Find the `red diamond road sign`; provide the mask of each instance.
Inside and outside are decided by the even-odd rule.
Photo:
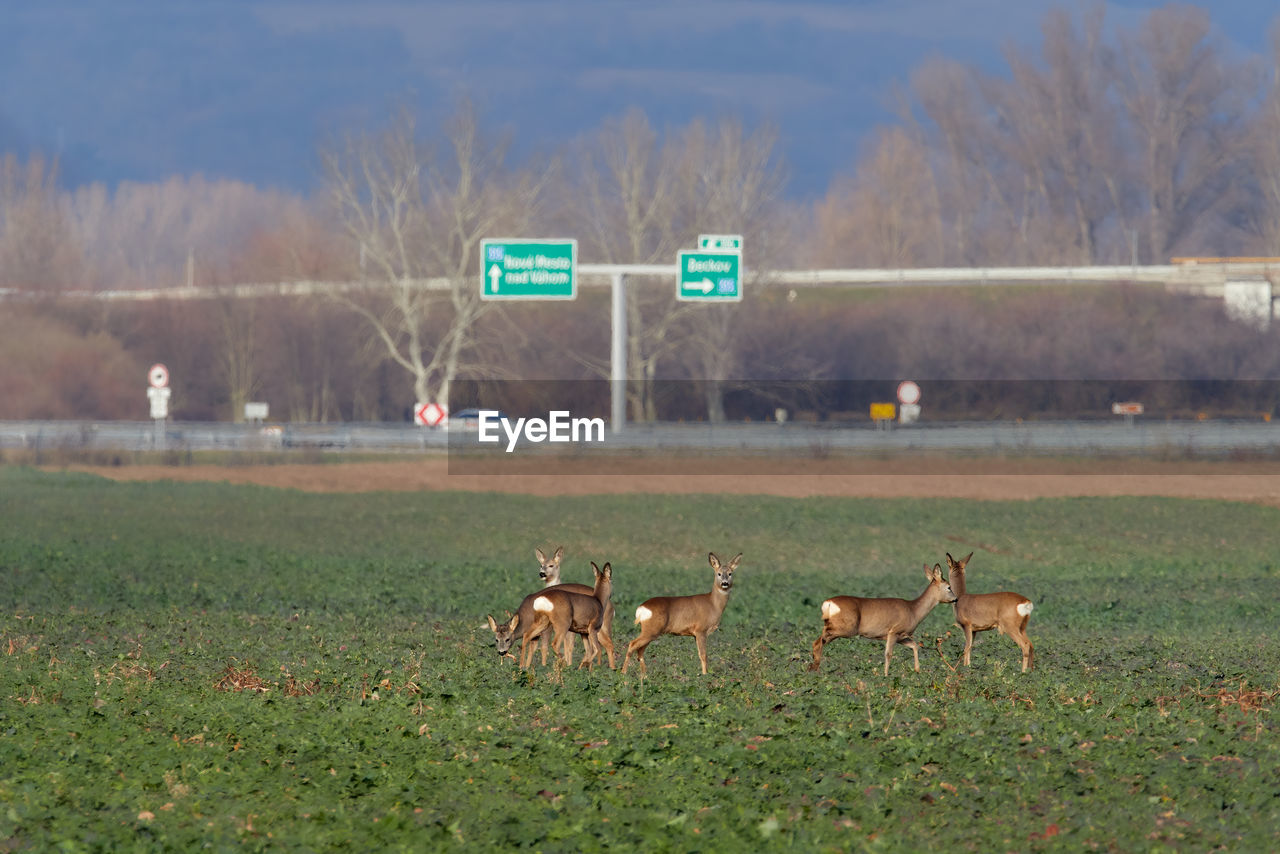
[[[434,427],[440,425],[447,417],[447,407],[433,402],[425,403],[418,402],[415,407],[414,411],[415,423],[420,426]]]

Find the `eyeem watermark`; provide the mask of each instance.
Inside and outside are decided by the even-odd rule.
[[[506,452],[511,454],[522,437],[526,442],[537,444],[543,442],[558,443],[603,442],[605,423],[603,418],[573,418],[567,410],[550,411],[547,418],[518,418],[514,423],[496,410],[479,410],[478,415],[478,442],[496,444],[500,442],[499,428],[506,437]]]

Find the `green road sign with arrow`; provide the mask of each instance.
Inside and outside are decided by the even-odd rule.
[[[480,248],[481,255],[482,299],[574,299],[576,295],[577,241],[568,240],[483,239]]]
[[[677,296],[680,301],[741,301],[741,256],[739,252],[681,250],[678,259],[678,281]]]

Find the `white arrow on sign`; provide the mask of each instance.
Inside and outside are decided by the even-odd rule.
[[[499,284],[502,274],[501,267],[495,263],[490,269],[488,273],[491,280],[491,288],[493,293],[499,293]]]
[[[709,294],[714,288],[714,283],[710,280],[705,278],[699,282],[686,282],[685,287],[686,290],[699,290],[704,294]]]

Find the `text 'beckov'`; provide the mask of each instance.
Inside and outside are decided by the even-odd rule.
[[[604,423],[603,418],[573,418],[567,410],[550,411],[547,418],[517,418],[514,423],[496,410],[478,410],[478,442],[496,444],[500,442],[499,427],[506,438],[506,453],[513,452],[520,439],[536,444],[544,442],[559,443],[604,442]]]

